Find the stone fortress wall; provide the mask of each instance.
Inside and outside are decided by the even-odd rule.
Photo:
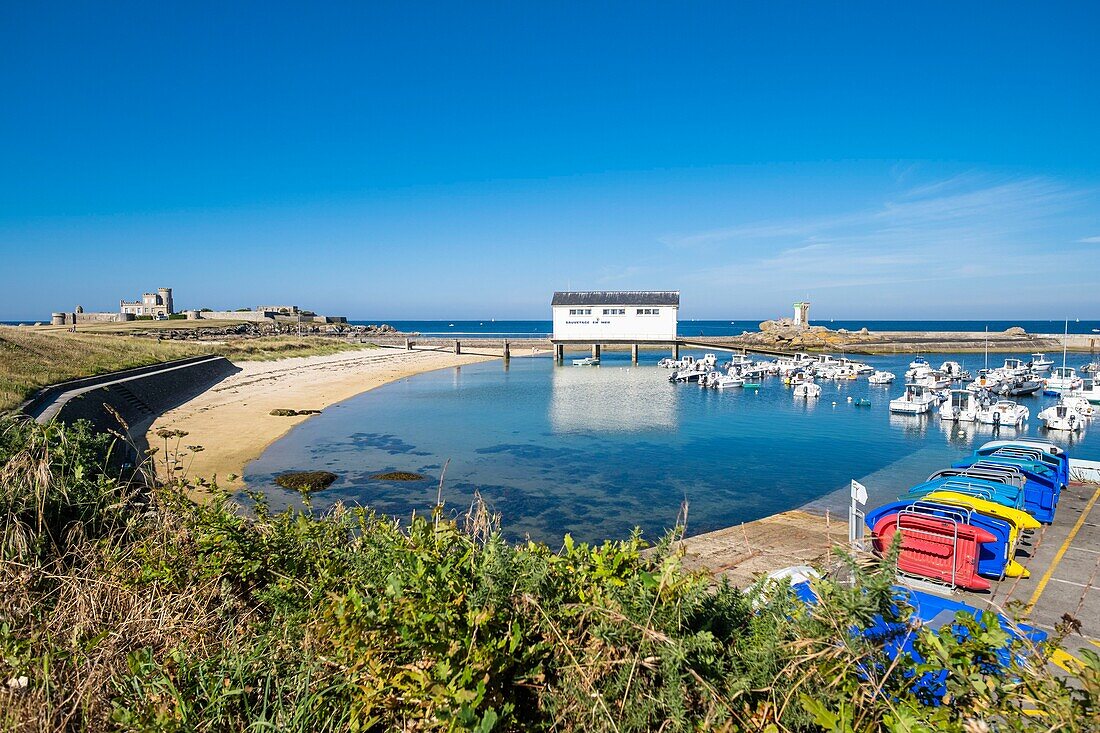
[[[134,321],[140,316],[151,316],[163,319],[173,315],[183,315],[189,320],[225,320],[255,322],[272,322],[277,319],[297,322],[300,318],[302,323],[347,323],[346,317],[336,316],[304,315],[298,306],[259,306],[255,310],[235,311],[187,310],[178,313],[174,309],[172,288],[158,288],[155,293],[145,293],[140,300],[132,301],[120,300],[118,312],[85,312],[81,306],[70,312],[55,312],[51,314],[51,325],[58,326],[68,325],[72,326],[83,323],[112,323]]]

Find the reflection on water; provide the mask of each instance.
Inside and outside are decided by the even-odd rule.
[[[675,430],[678,426],[680,390],[654,377],[652,368],[613,366],[587,367],[573,367],[569,365],[553,369],[551,373],[551,390],[549,404],[550,423],[555,433],[584,432],[600,432],[609,433]]]
[[[286,470],[325,469],[340,475],[333,487],[312,497],[315,507],[342,501],[367,505],[380,512],[405,517],[431,508],[445,463],[445,499],[454,511],[467,506],[477,492],[503,517],[503,532],[511,539],[534,538],[555,543],[566,531],[585,541],[627,536],[635,526],[654,539],[674,523],[682,501],[689,501],[689,533],[709,531],[813,502],[823,509],[847,506],[847,483],[854,478],[866,483],[874,503],[889,499],[993,437],[1041,436],[1070,448],[1075,457],[1100,459],[1095,437],[1044,433],[1036,414],[1054,399],[1040,396],[1020,399],[1032,412],[1028,424],[1019,431],[970,423],[944,424],[935,413],[914,416],[889,414],[887,402],[903,388],[871,386],[865,381],[823,382],[819,399],[795,399],[776,377],[764,380],[759,389],[712,390],[667,383],[668,372],[655,366],[658,354],[643,355],[643,365],[633,368],[626,353],[605,353],[600,367],[555,366],[550,358],[515,358],[507,370],[494,361],[425,374],[357,396],[298,426],[245,469],[248,487],[264,491],[275,508],[299,503],[301,498],[274,485],[273,476]],[[388,470],[424,474],[424,481],[398,484],[370,478]],[[867,357],[876,368],[904,374],[909,357]],[[981,366],[975,359],[962,357],[964,367]],[[871,407],[856,407],[853,400],[870,399]],[[926,355],[936,364],[948,357]]]

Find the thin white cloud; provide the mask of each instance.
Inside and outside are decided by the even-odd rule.
[[[1090,236],[1076,240],[1080,243],[1100,243],[1100,236]]]
[[[760,221],[684,235],[665,242],[676,250],[706,243],[711,254],[706,267],[687,274],[687,279],[700,285],[757,287],[768,282],[791,292],[863,286],[918,286],[924,283],[973,281],[981,283],[992,277],[1022,277],[1034,272],[1035,253],[1052,249],[1051,241],[1066,240],[1050,235],[1051,227],[1082,201],[1085,192],[1050,179],[1038,177],[994,181],[970,172],[912,187],[871,209],[829,216]],[[945,297],[944,288],[934,288],[937,297]],[[1099,236],[1080,241],[1100,242]]]

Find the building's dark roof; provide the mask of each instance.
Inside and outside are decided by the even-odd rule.
[[[679,306],[680,296],[679,291],[560,291],[554,293],[551,306],[592,306],[613,305],[636,306]]]

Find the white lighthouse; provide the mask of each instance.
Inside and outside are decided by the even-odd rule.
[[[806,301],[802,301],[794,303],[794,324],[795,326],[804,328],[809,326],[809,314],[810,302]]]

